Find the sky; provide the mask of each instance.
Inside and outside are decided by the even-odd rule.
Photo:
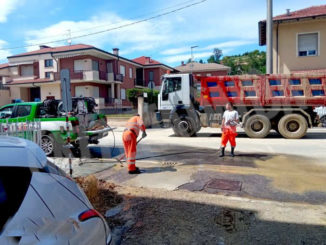
[[[0,63],[6,62],[6,57],[15,54],[38,49],[38,44],[61,40],[63,41],[46,44],[50,46],[59,46],[68,44],[67,40],[71,37],[71,44],[85,43],[112,52],[112,48],[119,48],[122,56],[131,59],[141,56],[149,56],[163,63],[173,66],[179,65],[182,61],[186,61],[191,57],[190,46],[199,46],[193,50],[195,60],[206,60],[212,53],[214,48],[220,48],[224,55],[234,55],[257,49],[264,51],[266,47],[258,47],[258,22],[266,18],[266,0],[118,0],[91,0],[0,0]],[[274,0],[274,15],[284,14],[287,9],[296,10],[316,5],[325,4],[325,0]],[[195,3],[200,3],[190,7],[158,18],[125,27],[122,26]],[[112,30],[100,34],[76,38],[78,36],[108,29]]]

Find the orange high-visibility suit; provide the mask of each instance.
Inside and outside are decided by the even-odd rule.
[[[236,126],[232,126],[226,125],[228,126],[224,126],[222,134],[221,145],[224,149],[229,141],[231,145],[231,147],[236,147],[236,138],[237,134],[236,130]]]
[[[137,143],[137,139],[140,130],[144,132],[146,129],[144,124],[140,116],[135,116],[131,118],[130,118],[127,123],[126,128],[123,134],[123,141],[126,159],[128,164],[128,171],[132,171],[136,170],[136,164],[135,166],[136,161]]]

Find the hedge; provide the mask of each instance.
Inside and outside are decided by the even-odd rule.
[[[144,93],[147,93],[147,98],[144,98],[145,102],[149,103],[150,104],[154,104],[154,102],[157,106],[158,100],[158,96],[159,92],[158,90],[154,90],[147,88],[135,88],[131,89],[128,89],[127,92],[127,99],[135,106],[133,107],[137,107],[138,101],[138,97],[143,96]]]

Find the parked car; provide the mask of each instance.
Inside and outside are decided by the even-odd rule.
[[[67,143],[67,137],[66,116],[62,109],[62,102],[59,100],[47,100],[43,102],[25,102],[10,104],[4,106],[0,108],[0,123],[5,124],[10,123],[31,121],[41,121],[41,131],[42,129],[41,147],[47,156],[61,156],[63,150],[62,146]],[[73,98],[73,109],[68,118],[68,122],[71,142],[74,147],[73,151],[77,154],[85,150],[88,144],[97,144],[98,140],[108,135],[110,128],[107,124],[105,115],[96,113],[94,109],[96,104],[93,98],[85,97],[78,98]]]
[[[105,220],[92,206],[84,193],[75,182],[71,179],[60,169],[55,165],[48,161],[46,156],[39,146],[30,141],[18,138],[4,136],[0,138],[0,208],[1,212],[0,219],[0,244],[8,245],[21,244],[58,244],[62,245],[103,244],[109,244],[111,240],[111,232]]]
[[[322,127],[326,127],[326,107],[316,107],[314,111],[318,114]]]

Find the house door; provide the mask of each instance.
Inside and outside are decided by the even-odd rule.
[[[38,101],[42,98],[41,97],[40,87],[33,87],[35,88],[30,88],[30,101],[35,102],[33,101]]]

